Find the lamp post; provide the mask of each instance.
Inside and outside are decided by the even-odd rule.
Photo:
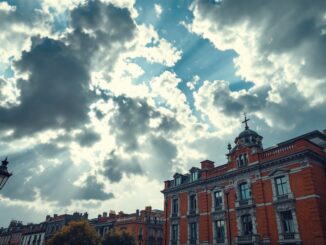
[[[1,166],[0,167],[0,191],[3,188],[9,178],[12,174],[13,173],[9,173],[7,169],[7,166],[9,162],[8,163],[7,156],[2,162]]]

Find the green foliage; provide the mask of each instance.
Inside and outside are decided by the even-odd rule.
[[[100,245],[100,238],[98,237],[96,232],[94,228],[86,221],[71,221],[68,226],[66,226],[60,230],[56,233],[54,235],[47,243],[47,245]]]
[[[135,245],[135,242],[134,237],[124,232],[122,234],[118,234],[113,231],[111,231],[108,233],[107,234],[102,242],[102,245]]]

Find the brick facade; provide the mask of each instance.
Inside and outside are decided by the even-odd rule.
[[[162,245],[163,237],[163,211],[158,210],[154,210],[149,206],[143,210],[139,212],[139,210],[132,214],[125,214],[121,212],[119,214],[114,225],[115,232],[120,233],[126,232],[134,237],[136,245]]]
[[[165,181],[165,187],[162,192],[165,198],[164,211],[166,222],[164,226],[164,245],[183,244],[311,244],[326,245],[326,136],[325,132],[314,131],[287,141],[280,143],[274,147],[264,149],[262,145],[262,137],[246,125],[246,129],[236,138],[234,147],[229,146],[228,160],[226,164],[215,167],[213,162],[208,160],[201,162],[201,168],[192,168],[188,174],[175,174],[173,180]]]

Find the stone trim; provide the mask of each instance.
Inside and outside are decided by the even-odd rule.
[[[184,190],[188,190],[189,188],[201,186],[204,188],[206,184],[216,183],[216,182],[224,180],[231,179],[242,174],[251,173],[258,170],[263,170],[275,167],[280,166],[291,161],[298,160],[298,159],[305,160],[309,157],[324,163],[326,166],[325,158],[321,156],[309,149],[301,151],[285,156],[281,158],[271,160],[269,161],[259,163],[261,164],[248,165],[247,167],[238,169],[233,169],[226,172],[225,174],[204,180],[199,180],[195,182],[187,183],[183,184],[160,191],[165,194],[179,192]]]

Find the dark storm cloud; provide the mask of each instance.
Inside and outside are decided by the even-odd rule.
[[[82,133],[78,134],[76,138],[79,143],[82,147],[92,146],[95,143],[101,139],[100,135],[93,131],[86,129]]]
[[[115,113],[110,120],[109,123],[112,128],[112,133],[116,135],[116,141],[123,146],[128,151],[136,150],[139,146],[138,141],[138,137],[146,134],[152,131],[159,132],[177,131],[181,127],[180,123],[176,121],[176,119],[163,115],[154,108],[147,103],[145,99],[137,99],[131,98],[124,96],[113,97],[112,99],[115,103],[117,107]],[[151,128],[149,124],[151,119],[155,119],[156,118],[161,118],[161,122],[158,128]]]
[[[94,176],[87,177],[83,187],[79,187],[72,184],[76,180],[88,170],[84,167],[76,168],[70,159],[70,155],[68,149],[59,147],[53,144],[40,144],[34,148],[15,154],[11,154],[9,157],[11,169],[14,173],[15,177],[10,179],[6,185],[6,187],[2,192],[3,195],[12,199],[31,201],[35,199],[35,187],[39,190],[42,198],[49,201],[58,201],[59,205],[68,205],[74,200],[87,200],[91,199],[100,200],[108,199],[113,197],[113,193],[107,193],[103,190],[104,186],[96,181]],[[53,160],[58,161],[55,164]]]
[[[176,145],[162,136],[152,136],[149,140],[149,150],[151,153],[151,157],[148,161],[151,163],[148,170],[150,176],[154,176],[156,180],[157,179],[161,181],[165,180],[171,177],[173,173],[172,172],[173,161],[177,156],[177,149]]]
[[[265,87],[255,91],[255,94],[247,93],[240,96],[236,98],[231,96],[231,92],[228,87],[224,87],[217,89],[213,95],[214,97],[214,105],[222,109],[224,114],[233,116],[238,117],[243,111],[250,112],[256,112],[262,109],[266,106],[267,101],[266,101],[268,94],[268,89],[270,88]]]
[[[98,183],[95,176],[88,176],[86,180],[85,181],[85,187],[80,188],[80,190],[77,195],[74,196],[74,199],[87,200],[93,199],[96,200],[107,200],[112,198],[115,196],[111,193],[106,193],[103,191],[104,187],[105,186],[101,183]]]
[[[101,173],[106,177],[112,182],[119,182],[122,178],[124,173],[125,174],[129,175],[132,174],[140,174],[144,173],[139,163],[137,158],[134,157],[130,159],[124,159],[120,157],[113,151],[109,155],[105,161],[104,160],[103,165],[104,171]]]
[[[30,77],[26,80],[19,80],[18,85],[21,91],[20,105],[10,108],[0,108],[0,126],[15,129],[15,136],[25,135],[50,128],[62,128],[69,129],[79,126],[88,121],[89,104],[94,100],[94,96],[89,89],[90,73],[94,57],[99,49],[107,50],[105,64],[110,69],[123,48],[123,44],[134,36],[135,25],[128,10],[117,8],[112,5],[106,5],[98,1],[90,1],[85,5],[79,6],[71,12],[71,24],[73,31],[65,38],[61,40],[54,40],[50,38],[33,37],[31,50],[23,53],[22,58],[16,64],[16,68],[19,72],[28,73]],[[113,45],[119,47],[114,49]]]
[[[160,180],[168,177],[170,173],[172,165],[172,161],[177,155],[177,147],[172,143],[164,138],[178,131],[182,125],[174,118],[164,115],[155,108],[148,104],[145,99],[127,97],[121,96],[109,98],[114,102],[115,110],[109,122],[112,134],[115,138],[118,147],[131,154],[136,151],[147,154],[149,153],[150,159],[142,160],[137,156],[126,159],[120,156],[117,151],[111,153],[103,164],[104,170],[103,174],[112,182],[119,182],[124,174],[139,174],[144,175],[149,174]],[[160,120],[160,123],[155,127],[150,125],[150,119]],[[138,141],[140,136],[146,137],[146,141],[140,145]],[[156,136],[158,135],[165,135],[163,136]]]

